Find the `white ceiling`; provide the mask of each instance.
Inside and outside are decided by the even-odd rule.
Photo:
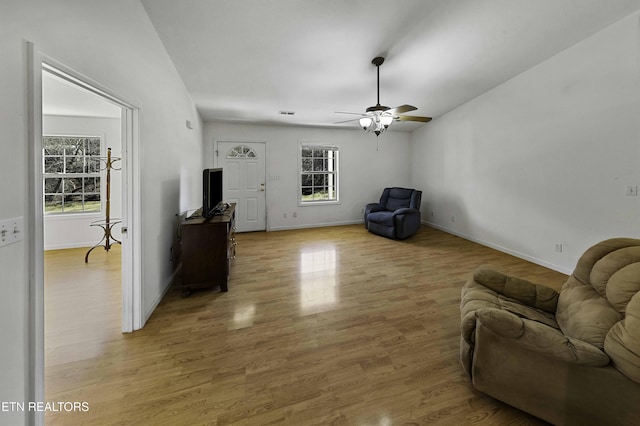
[[[639,0],[373,0],[141,0],[167,51],[174,63],[204,120],[294,125],[335,126],[335,122],[352,118],[334,111],[362,112],[376,102],[376,71],[370,60],[380,55],[387,59],[381,68],[381,104],[392,107],[407,103],[419,108],[412,114],[437,117],[472,99],[640,8]],[[45,112],[52,114],[100,116],[119,116],[119,110],[96,96],[54,78],[44,79]],[[409,131],[426,124],[399,122],[392,125],[393,130]],[[295,111],[293,116],[280,116],[280,110]],[[357,126],[353,122],[338,127]]]
[[[164,45],[205,121],[228,121],[329,126],[350,116],[338,115],[335,111],[364,112],[365,108],[376,103],[376,71],[370,60],[379,55],[387,57],[381,68],[381,104],[392,107],[406,103],[419,107],[415,114],[437,117],[472,99],[640,8],[639,0],[383,0],[141,0]],[[397,130],[410,131],[423,124],[403,122],[392,125]],[[295,111],[295,116],[280,116],[279,110]]]
[[[141,0],[164,45],[205,121],[228,121],[328,126],[351,117],[333,113],[337,111],[362,112],[376,102],[376,71],[370,60],[379,55],[387,58],[381,69],[381,104],[392,107],[406,103],[419,107],[415,114],[437,117],[472,99],[640,8],[640,0],[401,0],[391,2],[387,0]],[[410,131],[424,124],[403,122],[392,125],[397,130]],[[295,111],[295,116],[280,116],[279,110]]]

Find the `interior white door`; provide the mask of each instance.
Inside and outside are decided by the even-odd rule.
[[[223,170],[223,200],[228,203],[236,203],[236,228],[238,232],[260,231],[266,229],[266,190],[265,167],[265,143],[253,142],[218,142],[217,146],[218,164]]]

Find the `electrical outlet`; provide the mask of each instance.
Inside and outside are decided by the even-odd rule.
[[[563,246],[562,248],[562,243],[556,243],[555,242],[554,247],[555,252],[562,252]]]
[[[293,218],[297,218],[297,212],[293,212],[292,215]]]
[[[626,187],[626,195],[629,196],[638,196],[638,186],[634,186],[630,185]]]
[[[17,217],[0,221],[0,247],[4,246],[20,241],[24,239],[24,228],[23,217]]]

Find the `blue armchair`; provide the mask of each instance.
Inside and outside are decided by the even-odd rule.
[[[421,219],[420,208],[422,192],[414,189],[394,187],[384,189],[379,203],[373,203],[367,204],[365,208],[364,219],[365,226],[370,232],[390,238],[399,239],[404,239],[413,235],[420,229]]]

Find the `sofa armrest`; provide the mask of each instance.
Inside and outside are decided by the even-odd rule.
[[[555,314],[556,310],[559,293],[547,286],[533,283],[519,278],[509,276],[493,270],[484,268],[479,268],[473,272],[473,280],[498,293],[527,305],[550,313]]]
[[[564,362],[580,365],[598,367],[607,365],[610,361],[609,357],[603,351],[588,343],[567,336],[558,330],[538,322],[522,318],[509,312],[497,309],[488,308],[476,311],[476,318],[479,323],[503,338],[508,339],[530,351],[539,353]]]

